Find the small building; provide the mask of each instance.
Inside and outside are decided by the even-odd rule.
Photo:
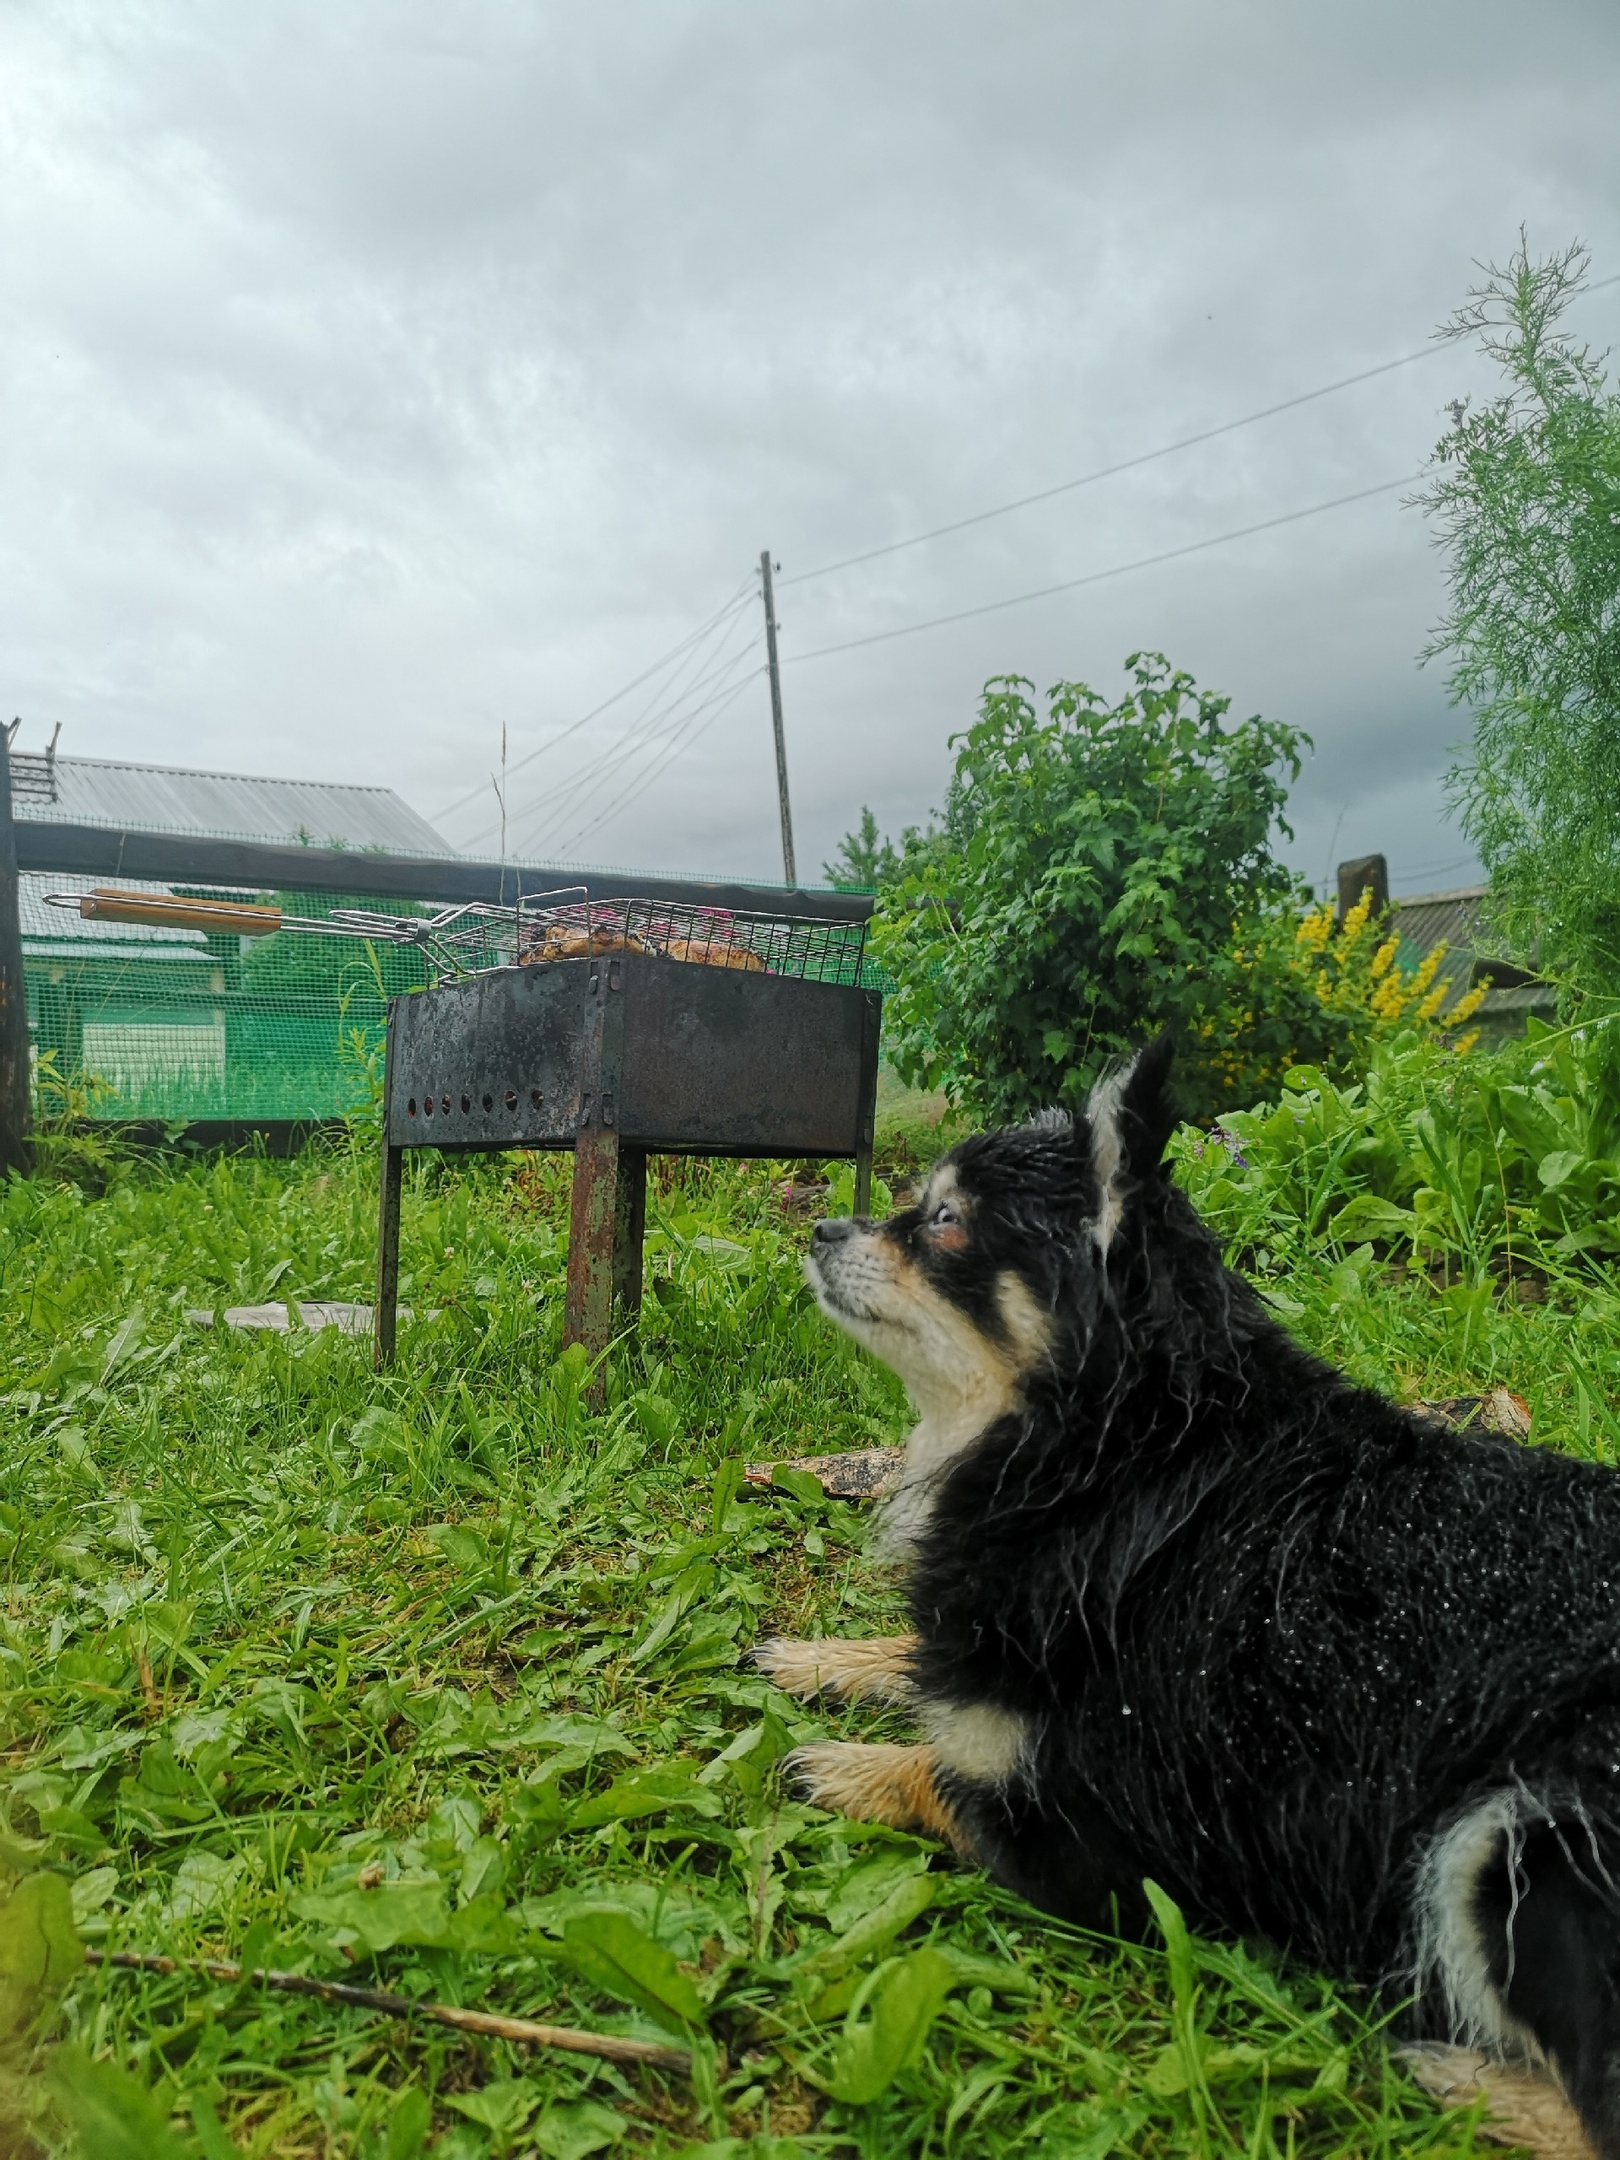
[[[1406,966],[1422,960],[1441,942],[1447,949],[1436,975],[1454,986],[1452,999],[1483,983],[1490,984],[1474,1021],[1488,1040],[1522,1033],[1529,1016],[1550,1022],[1556,1017],[1557,993],[1554,986],[1514,964],[1492,956],[1490,935],[1483,925],[1488,888],[1482,885],[1398,898],[1392,905],[1392,926],[1401,938],[1400,959]]]
[[[398,956],[388,952],[386,982],[365,947],[346,941],[262,940],[96,921],[46,905],[46,894],[83,892],[105,882],[156,895],[203,896],[202,888],[24,872],[19,897],[31,1049],[37,1076],[89,1086],[91,1115],[184,1122],[214,1119],[260,1123],[342,1114],[355,1093],[356,1075],[344,1065],[344,1042],[361,1062],[386,990],[397,988]],[[456,851],[389,787],[296,781],[60,755],[11,750],[15,818],[437,857]],[[297,912],[315,915],[346,896],[299,896]],[[206,889],[209,897],[274,898]]]

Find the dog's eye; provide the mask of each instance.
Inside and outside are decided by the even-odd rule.
[[[921,1227],[929,1235],[929,1249],[939,1252],[958,1252],[964,1250],[969,1242],[961,1207],[949,1198],[937,1202],[924,1217]]]

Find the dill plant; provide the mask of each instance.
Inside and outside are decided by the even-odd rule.
[[[1620,952],[1620,402],[1598,357],[1575,340],[1563,319],[1586,282],[1589,257],[1579,244],[1537,261],[1523,236],[1505,268],[1493,267],[1439,335],[1474,339],[1507,379],[1502,393],[1459,419],[1434,452],[1431,479],[1416,501],[1429,514],[1446,561],[1448,606],[1423,657],[1448,660],[1452,699],[1473,714],[1473,747],[1449,775],[1464,827],[1488,868],[1499,929],[1519,959],[1561,976],[1573,991],[1613,991]]]

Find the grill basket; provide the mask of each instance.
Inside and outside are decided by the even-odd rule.
[[[717,909],[629,897],[620,901],[522,907],[515,960],[522,964],[621,952],[643,953],[682,962],[843,985],[860,983],[866,925]]]

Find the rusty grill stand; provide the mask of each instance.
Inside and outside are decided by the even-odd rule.
[[[386,1055],[374,1341],[378,1369],[394,1357],[403,1158],[409,1148],[473,1153],[518,1147],[572,1150],[575,1157],[563,1339],[600,1356],[618,1324],[633,1321],[641,1302],[647,1163],[649,1153],[798,1158],[854,1157],[857,1214],[869,1208],[880,1016],[879,993],[848,986],[625,953],[504,969],[391,1001]]]

